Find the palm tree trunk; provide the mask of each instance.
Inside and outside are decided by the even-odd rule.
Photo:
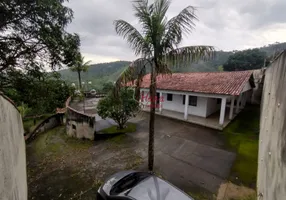
[[[80,91],[82,87],[81,82],[81,75],[80,71],[78,71],[79,85],[80,89],[79,87]]]
[[[148,167],[149,171],[153,171],[154,161],[154,132],[155,114],[155,104],[156,86],[156,71],[152,66],[151,68],[151,75],[150,94],[150,101],[151,99],[150,106],[150,112],[149,131],[149,137],[148,156]]]
[[[139,102],[140,98],[140,87],[142,80],[140,79],[143,79],[138,77],[138,78],[136,82],[135,94],[134,95],[136,100]]]

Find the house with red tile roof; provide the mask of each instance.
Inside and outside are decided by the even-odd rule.
[[[253,80],[252,71],[237,71],[233,72],[208,72],[186,73],[176,73],[165,75],[157,75],[157,89],[156,108],[157,114],[175,118],[188,121],[205,126],[222,130],[245,106],[247,101],[251,98],[252,90],[255,86]],[[150,110],[150,98],[149,94],[150,78],[150,74],[146,74],[143,78],[140,88],[141,94],[140,100],[145,110]]]

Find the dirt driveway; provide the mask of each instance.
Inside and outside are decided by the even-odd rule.
[[[132,169],[147,170],[148,124],[148,113],[144,113],[130,121],[137,124],[137,132],[118,136],[110,139],[97,141],[96,142],[79,140],[67,137],[65,133],[65,127],[60,127],[39,136],[31,144],[27,145],[27,155],[28,177],[29,199],[94,199],[97,188],[108,176],[120,170]],[[199,190],[209,191],[211,193],[216,193],[219,186],[228,176],[232,163],[235,158],[235,154],[222,149],[223,143],[216,131],[158,116],[156,116],[155,155],[155,171],[156,173],[187,192],[191,192]]]

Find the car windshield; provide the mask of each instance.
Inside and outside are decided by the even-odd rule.
[[[148,173],[140,172],[137,172],[130,174],[120,180],[115,184],[113,186],[110,191],[110,194],[113,195],[117,195],[134,187],[140,182],[150,176]]]

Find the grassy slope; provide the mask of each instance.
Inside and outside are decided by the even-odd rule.
[[[229,126],[224,129],[223,133],[225,137],[226,141],[226,147],[237,152],[237,157],[234,164],[232,168],[230,180],[234,182],[243,184],[247,186],[255,188],[257,176],[257,171],[258,149],[259,125],[260,111],[259,107],[248,107],[239,114],[236,118]]]

